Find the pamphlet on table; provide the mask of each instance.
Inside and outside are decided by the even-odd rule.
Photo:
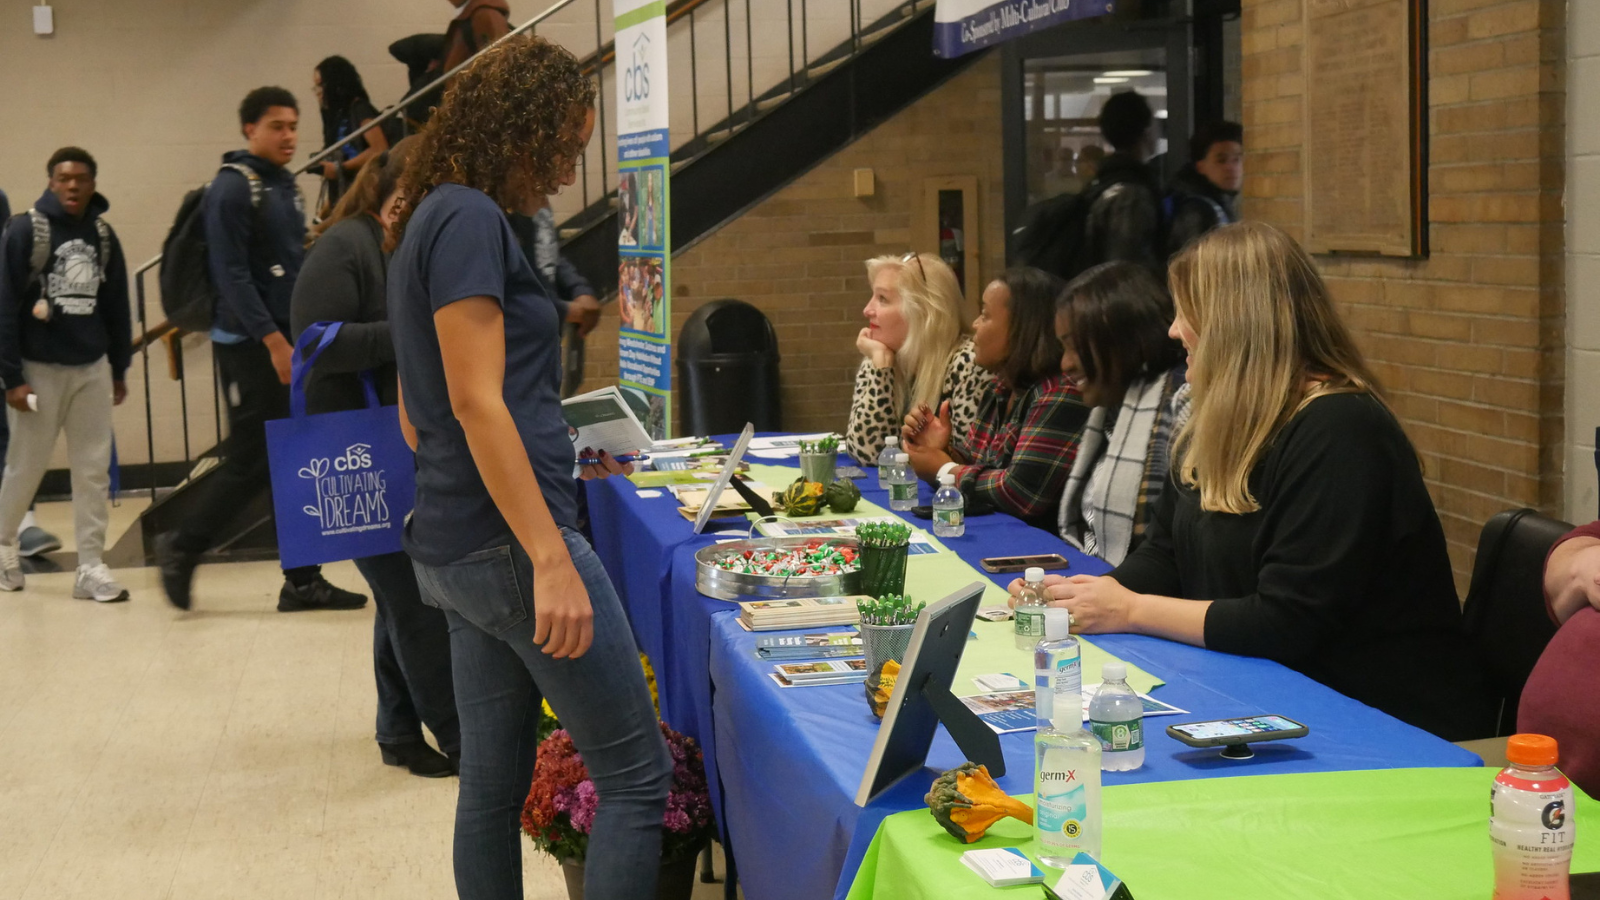
[[[980,694],[960,698],[962,702],[997,733],[1002,734],[1034,730],[1037,724],[1035,692],[1031,689]],[[1146,694],[1138,694],[1143,704],[1143,716],[1187,715],[1187,711],[1153,698]],[[1083,722],[1089,720],[1088,707],[1101,684],[1094,683],[1082,685]]]
[[[774,674],[793,686],[804,686],[828,684],[858,683],[864,681],[868,675],[865,660],[859,658],[846,660],[821,660],[778,664],[773,666]]]
[[[803,598],[741,602],[740,625],[751,631],[786,630],[815,626],[858,625],[861,618],[856,603],[866,598],[855,596]]]
[[[860,632],[846,631],[792,635],[765,636],[757,640],[756,655],[766,659],[813,659],[858,657],[863,655],[863,643]]]

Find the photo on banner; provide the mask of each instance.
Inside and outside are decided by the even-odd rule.
[[[618,301],[621,324],[619,336],[620,387],[634,413],[654,440],[667,437],[671,422],[671,365],[670,184],[665,3],[660,0],[615,0],[615,45],[618,49],[618,227],[619,267]]]

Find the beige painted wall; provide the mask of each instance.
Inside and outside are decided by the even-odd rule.
[[[44,189],[44,162],[56,147],[75,143],[93,151],[101,165],[100,188],[113,204],[108,219],[116,227],[134,267],[154,256],[183,194],[212,175],[222,152],[240,147],[235,109],[248,89],[274,83],[296,92],[307,112],[300,161],[322,143],[311,91],[311,67],[324,56],[341,53],[355,62],[380,108],[400,98],[406,86],[404,69],[387,55],[387,45],[402,36],[443,29],[453,11],[447,0],[53,0],[58,31],[48,38],[32,35],[29,0],[0,0],[0,130],[0,186],[21,211]],[[848,38],[850,0],[811,0],[802,24],[799,9],[778,0],[710,4],[696,15],[695,65],[690,66],[690,20],[684,19],[670,29],[673,132],[678,143],[727,114],[730,94],[734,107],[788,77],[791,32],[796,64]],[[609,0],[575,0],[540,24],[538,31],[582,57],[611,37]],[[184,413],[162,349],[151,355],[156,460],[183,459]],[[116,419],[122,461],[132,463],[147,460],[143,371],[138,359],[129,374],[132,395]],[[592,143],[584,176],[592,200],[615,178],[614,82],[607,71],[600,85],[608,114],[604,137]],[[187,418],[195,453],[212,445],[216,432],[213,394],[203,378],[191,379]],[[520,23],[554,6],[559,0],[511,0],[513,22]],[[209,370],[209,345],[191,336],[186,344],[190,373]],[[586,198],[581,184],[556,199],[558,217],[578,210]],[[896,0],[856,0],[866,22],[891,9]],[[147,311],[152,325],[161,319],[153,285]],[[314,198],[318,182],[304,178],[303,189]],[[698,76],[697,91],[689,90],[691,70]]]
[[[359,68],[378,107],[397,101],[406,89],[405,69],[386,52],[391,41],[420,32],[442,32],[454,10],[442,0],[53,0],[57,29],[52,37],[34,36],[28,0],[0,1],[0,138],[0,183],[17,211],[25,210],[45,187],[44,163],[55,148],[72,143],[90,149],[100,164],[99,187],[113,205],[107,217],[120,235],[132,268],[155,256],[183,194],[214,174],[221,153],[242,146],[235,110],[246,92],[263,84],[278,84],[296,93],[305,117],[299,162],[322,145],[311,80],[314,63],[331,54],[344,54]],[[158,349],[151,356],[156,460],[182,459],[184,418],[175,383],[168,378],[166,352]],[[138,359],[129,373],[131,398],[115,417],[121,459],[125,464],[147,461],[142,365]],[[578,0],[539,30],[582,56],[595,46],[593,2]],[[188,417],[195,453],[212,446],[216,433],[213,395],[204,377],[191,380]],[[189,372],[207,372],[211,366],[207,342],[193,336],[187,340]],[[511,0],[515,23],[550,5],[546,0]],[[152,325],[162,319],[152,283],[147,313]],[[317,180],[302,179],[302,188],[314,199]],[[602,3],[602,15],[609,20],[610,3]],[[66,464],[58,447],[56,466]]]

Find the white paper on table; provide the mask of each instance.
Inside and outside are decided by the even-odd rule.
[[[798,449],[773,449],[769,450],[750,450],[747,455],[758,458],[767,459],[791,459],[798,456]]]
[[[812,434],[779,436],[775,437],[755,438],[751,440],[748,449],[753,450],[765,450],[788,449],[798,452],[799,441],[814,441],[829,437],[837,437],[837,435],[831,432]]]
[[[1143,717],[1174,715],[1187,715],[1188,711],[1163,702],[1147,694],[1135,692],[1143,703]],[[1089,721],[1089,708],[1091,701],[1102,685],[1101,682],[1081,685],[1083,711],[1081,719],[1085,722]]]

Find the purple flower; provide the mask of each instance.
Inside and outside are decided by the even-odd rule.
[[[598,803],[597,793],[592,781],[584,781],[577,787],[573,805],[568,811],[571,823],[578,832],[585,834],[589,834],[597,811]]]

